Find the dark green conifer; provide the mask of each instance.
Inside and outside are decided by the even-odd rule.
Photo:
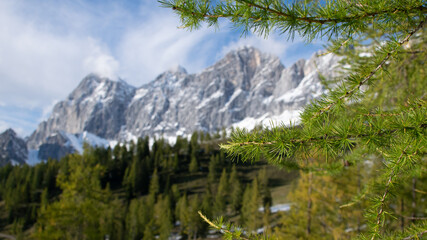
[[[243,196],[243,200],[241,214],[241,222],[249,231],[253,232],[260,226],[261,222],[262,216],[259,211],[261,204],[261,196],[260,196],[258,180],[255,178],[252,183],[247,185]]]
[[[209,184],[213,184],[215,183],[218,176],[217,170],[218,166],[218,156],[216,155],[211,155],[210,158],[208,170],[208,176],[207,176]]]
[[[155,210],[155,214],[154,216],[155,222],[158,228],[159,235],[159,239],[163,240],[167,240],[170,236],[172,228],[173,228],[172,219],[171,207],[170,203],[170,199],[168,195],[164,195],[166,196],[159,196],[159,198],[155,206],[154,205]]]
[[[196,157],[197,156],[191,156],[191,160],[189,166],[189,171],[190,173],[194,173],[198,171],[199,166],[198,161]]]
[[[235,165],[233,165],[229,180],[230,190],[230,203],[232,208],[235,212],[239,212],[241,208],[242,204],[242,199],[243,195],[242,186],[240,180],[239,181],[237,170]]]
[[[228,178],[227,173],[225,168],[224,167],[220,178],[220,179],[215,196],[214,205],[214,210],[216,216],[222,215],[226,213],[227,201],[228,192],[229,188]]]
[[[159,177],[158,174],[157,169],[155,169],[151,177],[149,188],[149,195],[157,196],[157,195],[160,191]]]

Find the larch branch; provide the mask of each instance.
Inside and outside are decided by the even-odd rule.
[[[393,53],[397,51],[397,49],[393,50],[395,51],[388,52],[381,62],[377,65],[375,69],[374,69],[353,88],[345,93],[345,94],[338,98],[338,100],[333,102],[325,107],[321,109],[315,114],[313,115],[312,119],[326,112],[336,105],[338,101],[344,100],[345,99],[351,96],[357,91],[359,90],[361,86],[365,84],[368,81],[374,76],[376,72],[378,72],[392,55]],[[403,40],[398,43],[399,46],[401,46],[407,42],[408,42],[411,37],[419,30],[424,26],[426,19],[425,19],[420,22],[420,23],[415,29],[410,32],[409,33]]]

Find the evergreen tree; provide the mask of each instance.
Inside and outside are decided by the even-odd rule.
[[[134,240],[143,238],[144,227],[142,227],[146,225],[145,218],[140,215],[146,211],[144,208],[144,203],[142,198],[138,199],[132,199],[129,205],[129,206],[126,218],[126,238]]]
[[[268,185],[269,183],[268,178],[267,171],[265,167],[264,167],[259,171],[258,175],[257,180],[258,178],[260,192],[262,200],[262,203],[265,209],[270,207],[272,203],[272,198],[270,190]]]
[[[197,156],[192,155],[191,158],[191,160],[189,166],[189,171],[190,173],[194,173],[198,171],[199,166],[198,161],[196,157]]]
[[[204,214],[206,216],[209,218],[213,217],[213,214],[214,210],[212,206],[213,206],[213,198],[211,190],[211,187],[208,185],[204,194],[203,193],[203,197],[201,205],[201,210]]]
[[[229,190],[228,178],[227,173],[225,168],[223,168],[223,169],[218,186],[215,197],[214,207],[214,211],[216,215],[222,215],[227,212],[226,211],[227,202],[228,188]]]
[[[151,177],[151,179],[149,187],[149,194],[154,196],[155,198],[160,191],[159,178],[157,171],[157,169],[155,169]]]
[[[44,164],[39,164],[41,165],[36,165],[33,169],[33,171],[31,183],[31,198],[34,202],[38,200],[43,180],[43,173],[45,169]]]
[[[159,237],[159,239],[168,239],[170,235],[171,231],[173,227],[172,220],[172,216],[170,203],[170,199],[168,195],[164,196],[164,197],[160,196],[154,208],[155,208],[155,217],[154,215],[155,222],[158,227]]]
[[[208,170],[208,182],[211,184],[215,183],[217,178],[218,172],[217,174],[218,162],[218,155],[211,155],[210,158]]]
[[[144,226],[144,237],[141,239],[146,240],[150,240],[155,239],[154,231],[153,228],[154,230],[154,225],[153,221],[150,221],[149,223]]]
[[[174,154],[174,155],[169,157],[169,168],[174,172],[176,172],[178,170],[179,166],[179,159],[178,154]]]
[[[127,193],[127,197],[129,200],[132,196],[136,196],[137,192],[140,188],[139,184],[141,183],[141,177],[142,179],[141,172],[141,168],[140,161],[136,158],[135,157],[131,165],[127,167],[126,171],[124,176],[122,185],[125,187]]]
[[[261,204],[261,199],[259,191],[259,187],[258,180],[255,178],[250,185],[246,186],[246,188],[243,197],[243,201],[241,215],[241,222],[249,231],[254,232],[260,225],[262,217],[259,211],[259,208]]]
[[[45,211],[47,206],[48,206],[49,202],[49,197],[48,188],[44,188],[42,194],[41,193],[40,207],[40,211]]]
[[[175,209],[175,214],[180,223],[180,225],[181,235],[188,236],[189,234],[188,226],[189,224],[189,216],[191,213],[187,210],[189,209],[188,205],[188,201],[187,196],[185,193],[183,196],[181,196],[177,203],[177,205]]]
[[[21,167],[21,166],[14,167],[8,176],[4,184],[3,197],[5,203],[5,207],[7,219],[8,222],[11,223],[15,221],[19,218],[23,219],[24,223],[30,220],[31,214],[31,209],[26,206],[31,202],[31,189],[30,185],[31,173],[32,172],[29,166],[25,165]]]
[[[174,146],[173,147],[173,151],[178,154],[186,154],[188,150],[188,142],[186,138],[179,136],[178,135]]]
[[[177,185],[175,184],[173,184],[171,188],[169,193],[171,204],[171,209],[175,210],[180,197],[180,192]],[[173,221],[174,223],[177,218],[176,212],[172,212],[172,216],[174,221]]]
[[[189,221],[188,226],[189,234],[188,239],[197,239],[198,236],[201,236],[205,233],[202,231],[206,230],[206,225],[202,220],[199,215],[198,212],[200,210],[201,204],[200,199],[198,195],[194,195],[189,201],[189,205],[187,210],[189,213],[188,217]]]
[[[251,32],[266,36],[275,31],[284,34],[293,39],[296,34],[308,42],[322,37],[329,40],[328,51],[343,55],[350,64],[337,79],[321,79],[330,90],[305,108],[301,115],[301,122],[298,126],[292,125],[287,127],[283,125],[273,126],[268,129],[252,131],[237,128],[232,134],[230,142],[222,146],[229,154],[244,161],[258,160],[262,155],[272,164],[301,169],[310,173],[342,171],[349,164],[356,164],[364,159],[360,156],[352,162],[343,161],[343,156],[351,155],[361,149],[382,164],[373,180],[376,186],[367,188],[365,195],[371,202],[365,210],[368,229],[368,235],[364,238],[375,239],[388,237],[417,238],[427,233],[425,229],[426,223],[421,220],[414,224],[401,230],[386,228],[396,219],[388,215],[389,211],[396,203],[394,195],[398,193],[398,183],[405,181],[412,181],[414,174],[425,164],[427,147],[427,104],[425,100],[426,73],[425,68],[427,37],[426,30],[427,6],[425,0],[403,0],[397,1],[377,0],[298,1],[258,0],[218,1],[196,0],[163,0],[161,5],[172,9],[180,16],[182,27],[192,29],[198,28],[205,23],[209,26],[218,26],[219,20],[226,17],[234,27],[246,33]],[[324,156],[313,159],[309,156],[314,153]]]
[[[235,212],[239,212],[242,205],[242,189],[241,185],[235,165],[233,165],[229,180],[230,188],[230,203],[232,208]]]
[[[148,156],[149,156],[150,152],[149,147],[149,138],[147,137],[143,138],[145,139],[139,138],[138,137],[137,146],[136,154],[139,160],[141,160]]]
[[[62,190],[59,201],[54,202],[41,209],[37,224],[37,230],[33,236],[38,239],[102,239],[106,233],[110,235],[121,232],[121,217],[119,213],[121,212],[121,203],[114,200],[108,187],[104,189],[101,188],[100,179],[103,169],[92,156],[92,149],[85,149],[83,156],[77,155],[71,155],[69,158],[69,171],[67,174],[62,172],[58,175],[57,179],[58,184]],[[116,238],[122,238],[119,234]]]
[[[358,195],[362,191],[362,187],[366,184],[366,179],[360,179],[360,168],[354,166],[346,169],[338,175],[333,176],[325,175],[317,175],[310,172],[307,173],[301,172],[301,176],[288,197],[292,203],[290,211],[283,213],[281,223],[282,227],[276,232],[279,238],[327,239],[349,239],[355,236],[364,230],[362,226],[367,223],[363,219],[363,213],[360,209],[366,206],[366,200],[361,199],[360,201],[353,202],[353,197]],[[364,172],[370,171],[375,169],[369,169]]]

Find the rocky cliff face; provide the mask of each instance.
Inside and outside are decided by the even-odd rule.
[[[46,138],[43,142],[44,143],[39,146],[38,156],[37,157],[44,160],[49,158],[56,159],[60,159],[66,155],[72,153],[76,151],[69,143],[69,140],[66,135],[59,131],[55,134],[52,134]]]
[[[126,112],[126,128],[122,128],[122,136],[130,135],[139,136],[156,134],[161,135],[191,134],[195,129],[211,132],[224,127],[228,127],[249,117],[256,119],[279,115],[286,111],[298,110],[312,99],[320,95],[324,90],[319,80],[319,73],[330,76],[339,59],[335,56],[315,57],[307,61],[301,60],[286,69],[277,57],[263,53],[253,48],[243,48],[229,53],[221,60],[212,66],[197,74],[188,74],[184,71],[169,71],[164,73],[152,82],[138,89]]]
[[[0,134],[0,167],[6,165],[7,163],[18,164],[24,164],[28,157],[28,152],[26,144],[24,140],[18,137],[16,133],[11,129],[9,129],[4,132]]]
[[[148,136],[172,136],[190,134],[195,130],[212,131],[237,124],[248,119],[262,119],[281,115],[285,112],[297,111],[311,100],[325,91],[319,81],[319,73],[331,77],[339,59],[333,55],[318,57],[314,56],[308,60],[300,60],[286,69],[277,57],[263,53],[254,48],[246,47],[231,52],[212,66],[197,74],[189,74],[181,67],[169,70],[160,75],[153,81],[138,88],[129,85],[122,81],[113,81],[93,75],[87,76],[73,92],[63,101],[56,104],[48,120],[41,123],[36,131],[28,139],[28,148],[35,149],[48,142],[49,136],[61,131],[77,135],[85,131],[106,139],[122,141],[133,137]]]
[[[185,133],[189,134],[195,130],[214,131],[222,127],[226,127],[249,116],[257,116],[269,111],[269,104],[265,104],[265,99],[271,96],[284,68],[277,57],[264,54],[253,48],[245,48],[230,53],[217,63],[198,74],[189,75],[184,71],[173,72],[169,71],[161,75],[151,83],[138,89],[136,94],[132,100],[126,113],[126,133],[138,136],[144,135]]]
[[[110,139],[116,139],[121,128],[125,123],[125,112],[135,92],[135,88],[122,81],[113,81],[91,74],[84,78],[75,90],[69,95],[67,99],[56,104],[49,119],[41,123],[35,132],[29,137],[28,144],[29,148],[33,149],[37,148],[46,141],[51,134],[56,134],[57,131],[64,131],[70,133],[79,133],[87,131],[99,136]]]

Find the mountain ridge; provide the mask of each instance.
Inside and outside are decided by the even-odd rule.
[[[57,149],[62,148],[59,154],[53,154],[57,158],[67,152],[76,151],[76,147],[69,143],[74,136],[78,138],[85,132],[110,141],[123,142],[145,136],[156,137],[166,137],[187,136],[197,130],[213,132],[225,127],[250,127],[269,118],[280,120],[295,120],[301,108],[314,98],[326,91],[319,81],[319,73],[328,77],[334,76],[339,57],[331,54],[318,57],[316,53],[308,60],[301,59],[286,69],[277,56],[264,53],[253,47],[244,47],[230,52],[217,62],[198,73],[189,74],[184,68],[178,65],[162,73],[152,81],[136,88],[121,80],[115,81],[92,74],[85,77],[66,99],[56,104],[47,120],[40,123],[38,127],[28,138],[27,145],[29,150],[40,149],[39,157],[43,159],[49,156],[47,149],[57,142]]]
[[[18,136],[14,130],[9,128],[0,134],[0,167],[10,162],[13,164],[21,164],[25,163],[28,158],[28,150],[26,144],[24,140]]]

